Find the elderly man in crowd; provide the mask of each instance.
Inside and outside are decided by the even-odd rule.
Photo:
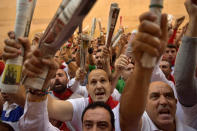
[[[150,13],[145,13],[140,17],[141,23],[139,27],[139,32],[137,35],[135,40],[133,42],[135,48],[140,42],[143,46],[142,47],[141,53],[134,53],[136,60],[136,64],[133,75],[132,74],[133,79],[130,79],[127,83],[124,91],[122,95],[120,107],[120,124],[122,130],[132,130],[136,131],[139,130],[150,131],[154,130],[181,131],[194,131],[195,129],[183,124],[177,119],[175,115],[176,111],[176,106],[177,100],[175,99],[173,91],[169,85],[163,82],[154,82],[149,85],[152,72],[153,69],[147,68],[142,67],[140,60],[142,55],[145,51],[144,47],[146,46],[145,44],[149,43],[153,45],[149,53],[155,56],[159,59],[160,56],[154,51],[159,51],[161,47],[156,49],[155,45],[161,42],[164,46],[167,41],[167,34],[166,15],[162,15],[161,30],[157,25],[153,23],[155,19],[154,15]],[[191,8],[195,5],[189,0],[186,1],[187,9]],[[147,38],[146,42],[142,38]],[[136,99],[139,101],[132,101]],[[148,28],[142,28],[146,26]],[[144,37],[148,35],[150,37]],[[129,101],[126,103],[123,101]]]

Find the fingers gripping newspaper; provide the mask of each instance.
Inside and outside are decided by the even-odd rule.
[[[23,56],[24,52],[22,48],[22,53],[23,54],[14,59],[10,59],[6,61],[6,63],[4,71],[2,76],[1,85],[1,90],[2,92],[11,93],[16,93],[19,87],[20,82],[21,78],[22,64],[23,60]],[[18,37],[28,37],[32,18],[33,16],[34,9],[36,4],[36,0],[17,0],[16,7],[16,13],[15,30],[14,28],[15,36],[16,41]]]
[[[161,19],[161,14],[163,6],[163,0],[151,0],[150,5],[150,11],[154,13],[156,16],[157,14],[157,19],[156,23],[159,25],[160,25]],[[146,53],[144,53],[141,60],[142,66],[147,68],[151,68],[155,66],[157,61],[157,58],[155,57],[153,57]]]
[[[41,51],[44,58],[50,58],[54,56],[56,52],[73,33],[78,26],[83,20],[85,16],[86,16],[97,0],[63,0],[60,5],[55,15],[45,31],[39,43],[39,47]],[[48,73],[48,67],[45,67],[44,72],[36,78],[27,78],[24,82],[25,86],[29,88],[41,90],[45,81],[45,79]]]
[[[110,9],[109,17],[108,24],[107,32],[106,41],[106,46],[109,48],[111,46],[111,42],[114,31],[118,17],[120,9],[121,8],[119,8],[117,3],[112,3]]]

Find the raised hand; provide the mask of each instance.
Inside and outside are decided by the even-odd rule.
[[[133,54],[135,58],[136,64],[140,64],[141,65],[140,61],[142,56],[145,52],[149,54],[154,57],[156,57],[159,59],[160,57],[163,53],[165,49],[167,42],[167,15],[165,14],[162,15],[161,20],[161,26],[157,25],[155,22],[157,17],[152,13],[150,12],[149,12],[142,14],[140,17],[140,24],[138,29],[139,31],[134,39],[132,43],[132,46]]]
[[[11,32],[8,32],[8,37],[10,38],[8,38],[3,42],[5,43],[4,50],[2,56],[4,61],[8,60],[6,59],[11,59],[15,58],[20,55],[22,54],[21,47],[22,45],[24,48],[24,56],[26,59],[27,54],[30,50],[30,43],[28,39],[28,38],[21,37],[17,39],[19,40],[17,42],[15,39],[15,35],[13,31],[9,31]]]

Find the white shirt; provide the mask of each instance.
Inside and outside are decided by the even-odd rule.
[[[49,121],[47,106],[47,100],[40,102],[30,102],[26,100],[25,108],[24,110],[24,114],[19,121],[19,127],[20,131],[59,131],[59,129],[53,126]],[[81,119],[82,113],[86,106],[89,104],[88,99],[89,98],[76,98],[78,99],[73,99],[67,100],[72,103],[73,107],[73,117],[71,122],[70,120],[70,122],[74,128],[78,131],[82,131],[82,124]],[[114,131],[120,131],[119,118],[119,103],[112,111],[114,112],[115,120],[115,126],[116,130]]]
[[[142,126],[141,131],[163,131],[161,130],[156,127],[156,126],[149,117],[147,113],[145,111],[142,117]],[[196,130],[182,123],[180,120],[176,119],[175,122],[176,120],[176,131],[196,131]]]

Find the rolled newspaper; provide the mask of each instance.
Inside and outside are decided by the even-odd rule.
[[[55,15],[45,31],[44,34],[39,43],[39,47],[42,53],[43,57],[48,58],[53,57],[58,49],[63,45],[65,41],[69,39],[69,37],[73,34],[75,30],[78,26],[83,20],[93,6],[97,0],[63,0],[60,5]],[[24,81],[24,85],[28,88],[37,89],[41,90],[45,81],[45,79],[48,73],[48,69],[49,68],[45,67],[44,72],[36,78],[28,78]]]
[[[88,35],[84,34],[80,34],[82,35],[79,37],[81,37],[80,50],[80,68],[83,70],[85,70],[86,59],[86,55],[88,50],[88,46],[90,38],[89,39]]]
[[[16,93],[18,90],[20,84],[21,78],[22,65],[24,52],[22,47],[22,55],[21,55],[14,59],[8,59],[6,62],[6,63],[4,71],[2,75],[1,86],[1,90],[2,92],[11,93]],[[16,7],[16,14],[15,29],[14,29],[16,41],[18,37],[28,37],[32,18],[33,16],[34,9],[36,4],[36,0],[31,0],[33,1],[27,0],[17,0]]]
[[[163,6],[163,0],[151,0],[150,7],[150,11],[154,13],[157,17],[157,20],[156,22],[159,26],[160,24],[161,18],[161,14]],[[155,57],[153,57],[146,53],[144,53],[141,60],[142,66],[146,68],[151,68],[155,66],[157,61],[157,58]]]
[[[128,42],[128,46],[126,50],[125,55],[128,57],[132,57],[132,41],[134,38],[137,32],[137,30],[133,30],[131,34],[130,38]]]
[[[92,23],[91,33],[90,34],[92,40],[93,38],[95,33],[96,25],[96,18],[93,18]]]
[[[98,22],[99,26],[100,36],[104,35],[103,34],[101,22],[101,19],[99,17]]]
[[[115,47],[117,45],[118,41],[116,43],[116,40],[119,40],[121,36],[122,32],[123,34],[123,29],[121,27],[112,39],[112,43],[111,41],[112,45],[112,47]]]
[[[112,3],[110,9],[108,21],[107,35],[106,38],[106,46],[109,48],[111,46],[111,42],[114,31],[118,17],[120,9],[121,8],[119,8],[117,3]]]

